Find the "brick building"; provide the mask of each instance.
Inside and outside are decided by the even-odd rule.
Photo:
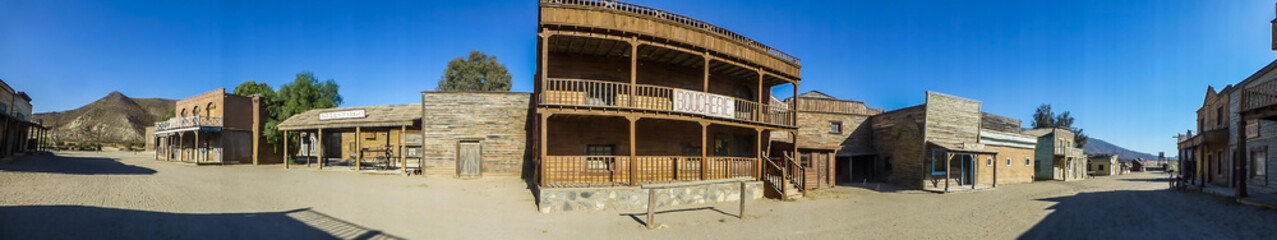
[[[251,163],[256,164],[279,162],[277,146],[268,144],[262,136],[263,126],[263,113],[258,98],[242,96],[226,93],[224,87],[175,102],[175,117],[165,121],[157,122],[154,127],[153,144],[156,149],[156,159],[189,162],[201,164]]]
[[[979,182],[989,182],[995,187],[1000,184],[1016,184],[1033,182],[1034,172],[1034,161],[1037,139],[1036,137],[1021,132],[1021,121],[1003,116],[981,112],[981,118],[979,142],[985,145],[985,149],[998,152],[993,156],[985,156],[984,163],[977,171],[979,178]]]
[[[698,181],[744,177],[753,179],[756,187],[769,174],[782,178],[780,171],[796,169],[792,160],[779,156],[775,160],[764,155],[771,132],[796,131],[794,112],[770,104],[773,86],[792,84],[796,96],[801,69],[798,59],[726,29],[689,17],[638,5],[614,1],[601,4],[591,1],[540,1],[539,8],[537,68],[534,96],[538,195],[544,211],[572,204],[556,202],[580,199],[575,197],[558,198],[563,194],[576,194],[591,186],[627,189],[650,183]],[[793,188],[793,179],[769,181],[769,191],[780,193]]]

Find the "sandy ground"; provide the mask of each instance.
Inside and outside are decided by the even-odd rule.
[[[91,153],[61,152],[54,156],[27,156],[0,166],[0,239],[138,238],[191,239],[279,239],[312,238],[369,239],[401,238],[418,239],[633,239],[671,238],[748,239],[996,239],[1201,238],[1268,239],[1277,228],[1277,212],[1243,205],[1224,198],[1198,193],[1168,191],[1162,174],[1143,173],[1073,182],[1046,182],[1001,186],[997,189],[950,194],[938,194],[864,186],[850,186],[812,192],[808,198],[790,202],[771,200],[748,201],[744,219],[737,219],[737,202],[661,210],[655,219],[660,229],[646,230],[641,210],[542,214],[535,211],[535,200],[523,181],[513,177],[490,177],[466,181],[452,178],[363,174],[345,170],[285,169],[280,165],[197,166],[152,160],[152,155],[114,152]]]

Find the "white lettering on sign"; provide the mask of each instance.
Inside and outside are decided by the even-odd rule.
[[[673,111],[690,113],[725,118],[734,118],[734,100],[730,97],[700,92],[681,90],[675,89],[673,92]]]
[[[358,110],[339,111],[333,112],[323,112],[319,114],[319,120],[323,121],[328,120],[351,119],[363,118],[366,117],[365,110],[362,109]]]

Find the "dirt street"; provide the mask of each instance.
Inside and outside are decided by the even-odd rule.
[[[360,239],[674,239],[688,238],[733,239],[1055,239],[1098,238],[1179,239],[1223,238],[1248,239],[1270,238],[1277,229],[1277,212],[1243,205],[1225,198],[1166,190],[1165,174],[1143,173],[1070,182],[1046,182],[1002,186],[993,190],[948,194],[892,190],[887,187],[851,186],[813,192],[807,198],[787,203],[770,199],[749,201],[744,219],[737,219],[737,202],[662,210],[655,218],[661,229],[646,230],[642,210],[543,214],[536,212],[534,199],[523,180],[512,177],[490,177],[472,180],[437,177],[362,174],[346,170],[284,169],[282,165],[197,166],[152,160],[153,155],[116,152],[61,152],[54,156],[27,156],[0,166],[0,239],[140,238],[189,239],[266,239],[323,238]]]

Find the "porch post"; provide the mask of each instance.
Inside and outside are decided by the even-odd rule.
[[[710,72],[709,74],[711,56],[710,56],[708,52],[704,52],[702,56],[704,61],[703,70],[703,86],[702,91],[708,93],[709,87],[709,78]]]
[[[404,147],[405,141],[405,136],[407,136],[406,129],[406,125],[401,125],[401,130],[399,138],[398,150],[401,163],[401,173],[407,173],[406,163],[406,159],[404,150],[407,149]]]
[[[1247,174],[1249,173],[1247,170],[1249,159],[1249,153],[1246,142],[1247,134],[1244,127],[1238,127],[1238,131],[1237,148],[1236,152],[1238,156],[1235,160],[1235,168],[1234,175],[1236,180],[1235,189],[1235,195],[1238,199],[1247,198],[1248,196],[1247,181]],[[1245,118],[1243,118],[1242,124],[1245,124]]]
[[[544,178],[545,178],[545,162],[548,154],[547,147],[547,129],[548,125],[547,122],[550,114],[545,113],[541,113],[539,124],[541,126],[537,129],[539,130],[538,146],[540,153],[540,157],[538,163],[538,168],[540,181],[539,184],[542,188],[546,186]],[[424,174],[424,168],[423,170],[423,176]]]
[[[699,167],[701,180],[707,180],[707,169],[709,164],[708,153],[708,148],[710,141],[707,136],[707,127],[709,124],[709,122],[703,121],[699,121],[701,128],[701,138],[702,142],[701,151],[701,158]]]
[[[184,132],[179,132],[178,135],[179,135],[178,142],[178,150],[176,156],[179,161],[184,162],[185,162],[187,156],[186,151],[184,147]]]
[[[629,42],[631,50],[630,65],[630,75],[629,94],[628,100],[627,107],[635,107],[634,104],[635,98],[637,97],[636,90],[637,59],[637,50],[638,46],[637,37],[633,36]]]
[[[992,187],[996,188],[997,186],[997,180],[998,172],[997,174],[998,165],[1000,165],[996,162],[998,157],[995,153],[994,157],[993,170],[993,178]]]
[[[355,136],[353,140],[354,140],[356,146],[354,150],[355,150],[356,156],[355,161],[356,159],[356,171],[362,170],[361,166],[362,160],[362,152],[363,150],[361,144],[362,140],[361,127],[357,126],[355,127],[356,132]]]
[[[203,153],[201,150],[200,142],[201,140],[200,135],[200,131],[198,126],[197,124],[197,128],[194,132],[194,145],[193,150],[195,153],[194,159],[193,159],[196,164],[200,163],[202,158]]]
[[[761,132],[762,134],[763,129],[759,128],[755,128],[756,132],[756,147],[755,151],[756,155],[755,169],[756,175],[755,174],[756,179],[761,180],[762,178],[762,159],[763,155],[762,148],[762,137]]]
[[[324,153],[323,136],[322,128],[318,128],[317,130],[318,140],[316,144],[316,148],[318,151],[318,157],[317,161],[318,169],[322,170],[325,161],[324,157]]]
[[[945,173],[945,180],[944,178],[945,186],[944,191],[949,193],[950,186],[949,182],[950,182],[951,163],[950,161],[953,156],[953,154],[947,151],[945,153],[945,167],[944,165]]]
[[[639,117],[630,116],[626,116],[629,124],[629,148],[630,180],[630,186],[637,186],[638,179],[637,172],[638,166],[638,162],[636,158],[636,143],[635,145],[636,123]]]
[[[283,161],[286,168],[287,169],[289,168],[291,163],[291,159],[288,158],[288,148],[287,150],[289,134],[288,136],[288,130],[283,130],[285,131],[282,131],[283,135],[283,145],[281,153],[281,160]]]

